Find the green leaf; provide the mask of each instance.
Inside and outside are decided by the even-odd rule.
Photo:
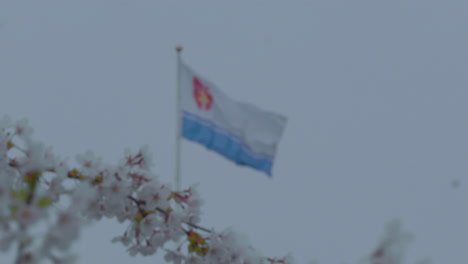
[[[28,194],[27,190],[21,190],[17,191],[12,191],[12,197],[18,199],[22,201],[26,201]]]
[[[140,223],[143,218],[144,218],[142,214],[139,212],[138,212],[134,218],[134,220],[138,223]]]
[[[39,208],[43,208],[47,207],[52,204],[52,199],[51,199],[48,197],[43,197],[39,199],[36,204]]]

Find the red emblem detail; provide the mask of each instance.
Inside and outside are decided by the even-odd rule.
[[[193,81],[193,96],[197,104],[197,107],[202,110],[206,110],[207,111],[211,109],[213,101],[213,97],[209,90],[209,87],[202,83],[200,79],[194,76]]]

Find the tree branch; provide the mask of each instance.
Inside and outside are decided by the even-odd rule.
[[[137,206],[140,213],[144,216],[146,216],[146,212],[141,208],[141,204],[145,204],[147,202],[139,200],[131,196],[127,196],[128,198],[134,202]],[[211,230],[208,229],[197,225],[189,222],[184,223],[194,228],[204,231],[208,233],[211,233]],[[165,216],[169,215],[169,213],[159,208],[156,208],[156,212],[157,211],[165,215]]]

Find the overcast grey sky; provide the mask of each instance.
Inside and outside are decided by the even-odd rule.
[[[378,1],[373,0],[269,1],[160,1],[84,0],[80,1],[48,0],[34,1],[0,0],[0,114],[7,114],[14,118],[28,118],[35,129],[35,137],[52,146],[57,154],[71,157],[90,149],[109,162],[118,161],[126,147],[137,148],[148,143],[154,155],[155,169],[167,181],[173,181],[175,121],[175,44],[182,44],[184,61],[232,97],[286,115],[289,120],[274,163],[273,180],[252,169],[239,167],[199,145],[188,141],[183,141],[183,186],[199,182],[205,202],[202,225],[219,229],[232,226],[248,235],[253,244],[266,255],[274,256],[292,252],[300,264],[312,259],[331,264],[353,263],[374,249],[387,221],[399,217],[416,238],[408,253],[407,264],[427,256],[441,264],[466,264],[468,260],[468,136],[468,0],[408,0]],[[130,258],[120,245],[110,244],[110,239],[126,229],[112,221],[104,221],[88,229],[73,249],[80,254],[80,263],[156,263],[161,257]],[[461,186],[454,190],[450,183],[455,179],[461,180]]]

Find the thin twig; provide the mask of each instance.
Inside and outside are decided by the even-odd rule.
[[[128,196],[128,198],[134,202],[137,206],[140,213],[145,216],[145,214],[141,213],[145,211],[141,208],[141,204],[145,204],[147,202],[139,200],[138,200],[131,196]],[[189,222],[188,222],[184,224],[186,224],[194,228],[204,231],[208,233],[211,233],[211,230],[208,229],[197,225]],[[157,211],[165,215],[165,216],[169,215],[169,213],[159,208],[156,208],[156,212]]]

